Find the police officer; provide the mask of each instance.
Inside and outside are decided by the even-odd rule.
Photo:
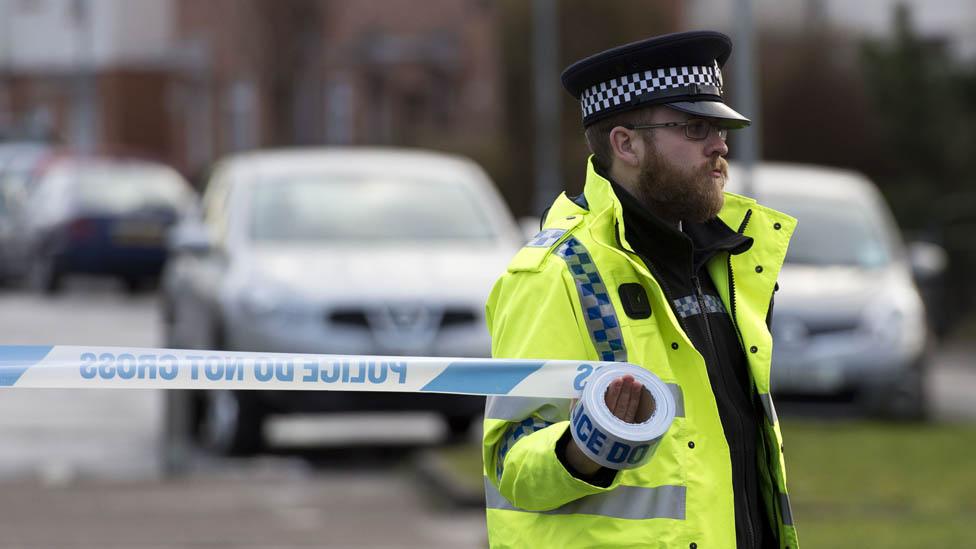
[[[722,192],[727,178],[727,133],[748,126],[750,121],[725,104],[721,69],[731,54],[731,40],[721,33],[700,31],[665,35],[614,48],[574,63],[563,72],[562,83],[581,104],[586,138],[591,151],[583,194],[575,197],[560,195],[545,215],[543,230],[517,254],[492,290],[486,309],[495,357],[624,361],[650,369],[674,390],[678,415],[646,466],[618,471],[601,467],[580,452],[568,431],[569,401],[500,397],[488,399],[483,449],[489,537],[492,547],[580,547],[795,548],[797,544],[786,488],[780,429],[769,392],[771,338],[768,327],[772,295],[796,220],[741,196]],[[605,397],[610,410],[626,421],[640,421],[639,406],[648,407],[646,391],[630,376],[614,380]]]

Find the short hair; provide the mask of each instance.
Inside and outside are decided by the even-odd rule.
[[[650,106],[618,113],[597,121],[585,128],[584,134],[589,148],[593,155],[595,165],[602,170],[608,172],[611,168],[613,157],[613,151],[609,139],[610,132],[617,126],[648,124],[652,123],[651,118],[654,106]]]

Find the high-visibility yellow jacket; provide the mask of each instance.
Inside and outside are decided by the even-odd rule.
[[[623,210],[608,181],[593,169],[591,159],[584,190],[586,209],[561,194],[548,213],[542,232],[513,258],[506,273],[496,282],[486,307],[494,358],[630,361],[652,371],[670,386],[678,401],[678,416],[646,466],[618,472],[609,487],[596,486],[570,475],[556,455],[555,446],[567,429],[571,401],[504,397],[488,398],[483,449],[489,542],[492,547],[632,547],[726,549],[736,545],[730,453],[702,357],[682,330],[660,286],[625,239]],[[769,381],[772,339],[765,321],[774,288],[796,222],[793,218],[765,207],[748,198],[728,193],[719,219],[755,240],[750,250],[739,254],[718,253],[706,267],[739,332],[755,389],[765,409],[758,465],[766,510],[783,548],[796,549],[797,540],[787,495],[781,433],[770,393]],[[623,283],[640,283],[648,294],[653,314],[644,319],[631,319],[624,313],[617,290]]]

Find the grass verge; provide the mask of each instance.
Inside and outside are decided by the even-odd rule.
[[[972,523],[976,513],[976,425],[958,424],[899,424],[850,421],[823,422],[804,420],[785,420],[783,426],[789,482],[795,519],[802,547],[832,549],[874,547],[893,549],[945,546],[958,547],[976,547],[976,536],[972,532]],[[446,467],[452,468],[457,479],[471,489],[481,489],[481,450],[473,444],[442,448],[439,452]]]

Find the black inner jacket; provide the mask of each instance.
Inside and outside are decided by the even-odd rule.
[[[762,419],[756,400],[745,354],[734,325],[705,267],[706,262],[718,252],[742,253],[752,245],[752,239],[735,231],[716,218],[703,223],[684,223],[681,230],[664,222],[640,204],[637,199],[617,184],[612,186],[623,208],[625,238],[661,285],[681,326],[703,358],[730,451],[734,498],[737,547],[762,549],[778,546],[761,495],[758,445],[762,444],[760,428]]]

